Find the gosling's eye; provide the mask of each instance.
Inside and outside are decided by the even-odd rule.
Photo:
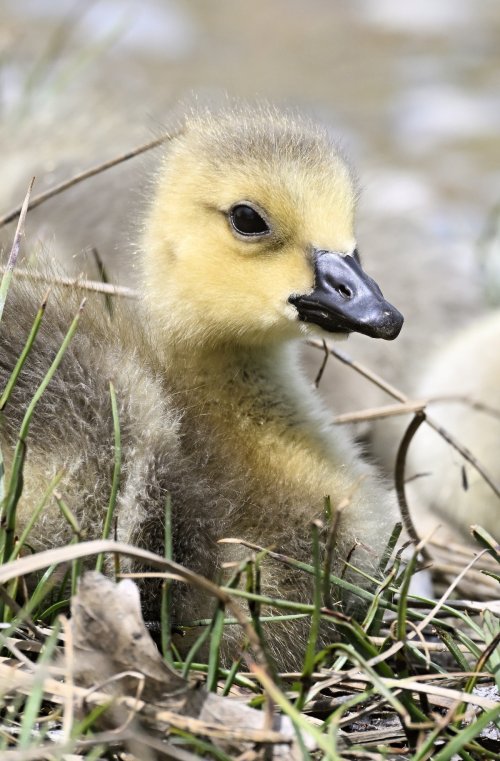
[[[237,204],[230,210],[229,217],[232,225],[236,232],[245,236],[256,236],[263,235],[271,231],[267,223],[259,213],[255,209],[248,205],[244,204]]]

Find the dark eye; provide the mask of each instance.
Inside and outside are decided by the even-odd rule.
[[[269,232],[270,228],[266,222],[258,212],[250,206],[245,204],[237,204],[231,210],[229,215],[231,223],[236,232],[242,235],[249,236],[253,236],[262,235]]]

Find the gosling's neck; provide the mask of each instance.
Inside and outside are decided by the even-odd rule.
[[[236,448],[236,454],[248,460],[248,449],[253,446],[261,449],[265,441],[274,449],[287,445],[296,446],[299,438],[301,449],[324,453],[320,459],[328,459],[332,433],[327,428],[327,416],[317,395],[301,371],[299,358],[300,342],[292,323],[273,326],[266,334],[266,326],[256,327],[241,338],[236,332],[223,332],[224,326],[204,317],[203,311],[191,309],[165,289],[164,299],[160,299],[151,276],[146,282],[145,301],[148,309],[153,351],[161,355],[157,358],[164,369],[168,387],[176,396],[176,402],[185,411],[186,429],[205,435],[199,428],[206,424],[207,446],[220,441]],[[212,437],[210,430],[218,432]],[[287,469],[284,460],[280,465]]]
[[[299,345],[297,341],[256,346],[245,346],[221,343],[215,346],[196,346],[169,344],[166,348],[166,362],[169,376],[177,390],[186,392],[205,399],[214,398],[218,405],[226,404],[257,408],[262,407],[269,408],[270,402],[275,408],[289,407],[291,413],[297,404],[297,383],[302,380],[298,359]],[[301,391],[307,395],[309,390],[301,381]]]
[[[216,438],[225,446],[235,446],[234,457],[241,455],[247,462],[253,449],[261,451],[265,447],[279,459],[279,466],[290,476],[286,452],[288,448],[300,449],[304,458],[309,454],[322,463],[331,462],[332,446],[332,435],[327,423],[327,415],[315,391],[301,371],[299,357],[300,341],[294,340],[258,346],[235,346],[221,345],[194,349],[177,345],[168,347],[167,370],[170,386],[175,393],[183,396],[183,406],[194,427],[198,428],[200,422],[221,435]],[[277,457],[280,450],[284,459]]]
[[[184,411],[181,421],[181,436],[188,450],[201,453],[196,467],[217,485],[222,499],[227,496],[229,502],[240,506],[236,524],[222,527],[221,534],[234,535],[241,531],[258,542],[264,534],[269,540],[286,535],[292,526],[304,526],[304,540],[309,548],[309,521],[322,514],[325,495],[330,495],[334,506],[339,496],[349,492],[361,474],[355,466],[348,469],[344,465],[353,457],[341,431],[332,432],[327,414],[312,387],[300,370],[298,355],[301,343],[295,342],[242,350],[215,350],[177,355],[171,368],[173,387]]]

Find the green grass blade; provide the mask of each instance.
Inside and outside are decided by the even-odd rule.
[[[216,692],[219,675],[220,650],[222,637],[224,629],[224,617],[225,613],[224,604],[219,604],[214,617],[214,623],[211,632],[209,651],[209,657],[207,678],[206,685],[207,690]]]
[[[474,524],[471,528],[474,537],[490,554],[496,561],[500,563],[500,559],[499,544],[497,540],[483,528]]]
[[[122,452],[120,422],[116,394],[113,382],[109,382],[112,411],[114,434],[114,464],[111,491],[103,527],[102,538],[107,539],[110,535],[119,487],[120,481]],[[97,558],[95,567],[97,571],[102,572],[104,561],[104,557],[101,553]]]
[[[161,639],[162,653],[165,660],[172,664],[173,662],[173,656],[171,650],[171,630],[172,624],[170,615],[171,603],[171,594],[172,580],[165,579],[162,585],[160,609],[161,633]],[[167,560],[173,560],[172,531],[172,512],[171,495],[167,494],[165,501],[164,514],[164,555]]]
[[[307,697],[307,693],[311,684],[311,679],[316,663],[315,657],[321,618],[322,596],[323,591],[319,538],[319,527],[317,522],[313,522],[312,527],[312,538],[313,562],[315,570],[314,581],[314,586],[313,609],[308,640],[303,665],[301,679],[301,688],[295,704],[295,708],[300,711],[304,706]]]
[[[407,634],[407,620],[408,598],[408,594],[412,577],[415,570],[418,558],[417,552],[414,552],[405,570],[400,590],[400,595],[397,616],[397,639],[400,641],[405,641]]]
[[[475,721],[464,728],[453,738],[451,739],[441,751],[434,756],[434,761],[449,761],[477,736],[481,731],[487,727],[490,722],[494,722],[500,715],[500,705],[483,713],[475,719]]]
[[[184,660],[182,667],[182,676],[187,678],[190,669],[193,668],[194,659],[196,655],[200,649],[204,644],[210,635],[211,631],[210,626],[207,626],[193,644],[190,649]]]
[[[0,398],[0,411],[4,409],[17,382],[20,373],[32,348],[40,327],[45,311],[49,294],[48,290],[45,296],[36,315],[28,337],[21,353],[10,376],[5,388]]]
[[[45,676],[45,669],[42,667],[51,660],[57,643],[59,632],[59,626],[56,625],[47,640],[43,650],[37,662],[38,671],[32,688],[23,710],[18,749],[25,750],[31,743],[39,715],[39,713],[43,698],[43,684]]]
[[[223,689],[221,695],[225,696],[229,695],[231,688],[235,682],[235,679],[242,662],[242,654],[238,659],[234,660],[225,681]]]
[[[22,471],[26,448],[26,441],[32,417],[38,402],[55,374],[72,339],[77,329],[85,301],[84,299],[80,305],[78,312],[74,318],[58,351],[44,378],[37,389],[28,406],[22,422],[15,449],[9,488],[5,500],[5,519],[6,523],[4,551],[2,561],[7,562],[11,558],[14,548],[16,517],[16,511],[23,484],[22,479]]]
[[[28,522],[24,528],[14,548],[11,559],[13,560],[18,557],[34,525],[38,519],[41,513],[52,496],[64,474],[64,470],[60,470],[51,481],[43,495],[40,502],[32,513]]]

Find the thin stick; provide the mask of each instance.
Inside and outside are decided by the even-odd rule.
[[[336,425],[341,425],[350,423],[363,422],[381,419],[413,413],[419,412],[425,409],[427,401],[411,401],[406,403],[401,403],[347,413],[336,416],[332,422]]]
[[[36,208],[46,201],[81,182],[139,155],[148,151],[177,136],[180,132],[171,133],[165,134],[124,153],[120,155],[81,172],[35,196],[28,205],[28,209]],[[0,228],[6,225],[19,217],[22,211],[22,207],[18,206],[8,212],[0,218]]]
[[[328,361],[329,355],[328,347],[326,341],[323,339],[324,356],[320,367],[316,377],[314,383],[315,388],[318,388]]]
[[[333,348],[331,344],[327,344],[328,350],[330,354],[338,359],[344,364],[348,365],[372,383],[380,388],[394,398],[401,402],[406,403],[410,401],[405,395],[386,381],[357,361],[353,360],[347,355]],[[306,344],[324,351],[323,341],[315,339],[307,339]]]
[[[140,295],[137,290],[124,286],[120,286],[102,282],[83,279],[79,276],[75,277],[70,277],[46,275],[44,273],[17,268],[14,272],[14,276],[55,285],[78,288],[79,289],[133,299],[139,299]],[[6,271],[6,268],[0,266],[0,273]]]
[[[418,400],[410,401],[393,405],[386,405],[379,407],[356,411],[339,415],[334,418],[333,423],[339,425],[383,419],[388,417],[399,416],[424,410],[428,405],[438,403],[459,403],[469,407],[475,410],[500,419],[500,410],[484,403],[466,396],[460,395],[444,395],[430,397],[425,400]]]
[[[466,447],[461,444],[433,418],[426,412],[422,412],[428,425],[434,430],[462,455],[482,477],[496,495],[500,498],[500,487],[494,480],[483,466]],[[343,363],[351,367],[368,380],[391,396],[404,404],[408,404],[411,400],[404,394],[396,388],[360,363],[351,359],[351,358],[335,349],[328,343],[328,351]],[[308,339],[307,344],[315,348],[324,350],[323,342],[315,339]]]
[[[24,232],[24,227],[26,216],[29,206],[31,191],[35,180],[34,176],[30,183],[25,197],[23,203],[19,209],[19,218],[12,246],[7,264],[3,270],[3,274],[0,285],[0,320],[1,320],[8,290],[12,276],[17,260],[19,254],[21,238]]]
[[[93,247],[91,250],[93,256],[97,267],[99,277],[101,283],[109,285],[110,283],[105,265],[101,257],[97,248]],[[105,294],[104,300],[108,311],[110,316],[114,315],[113,314],[113,301],[110,296],[110,294]]]
[[[425,416],[427,422],[443,439],[460,453],[479,473],[495,494],[500,498],[500,487],[484,467],[466,447],[458,442],[453,436],[436,421],[426,413]]]
[[[456,394],[451,394],[447,395],[438,395],[427,398],[427,404],[442,403],[460,403],[478,411],[483,412],[493,417],[500,418],[500,410],[492,406],[470,397]]]

